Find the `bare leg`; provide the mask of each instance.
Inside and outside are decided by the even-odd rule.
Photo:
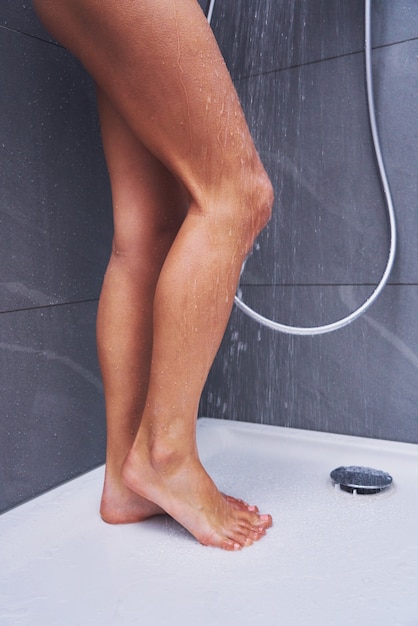
[[[156,505],[142,498],[126,487],[121,480],[122,465],[133,443],[144,407],[148,386],[153,334],[152,325],[154,293],[159,274],[167,253],[187,212],[188,200],[183,187],[168,171],[136,138],[103,93],[98,91],[98,99],[103,143],[111,182],[114,211],[114,236],[113,247],[100,298],[97,321],[97,342],[106,402],[107,437],[106,474],[100,512],[104,520],[111,523],[136,522],[153,515],[165,512]]]
[[[136,136],[182,183],[190,198],[189,212],[168,254],[159,277],[153,308],[154,337],[148,395],[139,431],[124,468],[125,484],[140,496],[157,504],[185,526],[202,543],[235,550],[260,537],[271,523],[271,518],[231,506],[221,495],[198,461],[195,438],[195,420],[200,393],[225,328],[232,304],[242,262],[269,216],[272,199],[271,187],[254,148],[234,90],[216,45],[195,0],[146,0],[115,3],[109,0],[37,1],[37,5],[53,33],[79,57]]]
[[[123,523],[136,522],[164,512],[160,507],[139,496],[124,485],[121,479],[122,464],[131,448],[138,429],[145,402],[148,387],[153,331],[152,323],[154,294],[161,267],[187,212],[188,201],[184,188],[168,171],[137,139],[102,92],[97,91],[103,143],[111,181],[114,210],[114,224],[115,232],[112,253],[106,274],[99,304],[97,323],[97,342],[106,402],[107,436],[106,472],[100,514],[108,523]],[[232,505],[256,509],[230,496],[224,496]]]

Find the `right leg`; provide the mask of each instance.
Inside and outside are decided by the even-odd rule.
[[[109,101],[104,93],[97,91],[103,145],[111,183],[114,219],[114,234],[111,257],[105,276],[99,303],[97,319],[97,345],[106,403],[107,441],[105,480],[101,504],[101,514],[104,520],[111,523],[137,522],[156,514],[165,513],[160,507],[141,497],[123,484],[121,476],[122,465],[133,444],[144,408],[148,389],[153,338],[153,309],[155,290],[160,272],[170,248],[187,213],[188,199],[183,187],[157,159],[141,144]],[[246,504],[229,496],[224,496],[233,505],[249,508]]]

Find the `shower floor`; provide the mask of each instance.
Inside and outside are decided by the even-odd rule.
[[[198,439],[201,459],[222,490],[241,497],[273,515],[274,525],[262,541],[235,554],[201,546],[174,521],[163,517],[128,526],[108,526],[100,520],[97,510],[103,476],[102,467],[0,516],[0,626],[154,626],[192,624],[200,626],[246,625],[283,626],[416,626],[418,622],[418,446],[413,445],[203,418],[198,421]],[[368,496],[347,494],[331,484],[328,473],[339,465],[364,465],[388,471],[395,481],[389,492]]]

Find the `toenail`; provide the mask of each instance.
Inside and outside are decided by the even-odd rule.
[[[269,521],[270,517],[268,514],[264,514],[266,515],[260,515],[260,520],[263,521]]]
[[[236,543],[234,545],[234,550],[240,550],[241,548],[240,544]]]
[[[256,511],[256,506],[248,506],[248,510],[251,511]]]

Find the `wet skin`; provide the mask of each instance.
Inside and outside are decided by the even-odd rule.
[[[106,400],[107,438],[106,475],[101,507],[102,518],[111,523],[137,521],[166,511],[203,543],[229,550],[238,550],[263,537],[272,519],[238,500],[221,494],[199,461],[196,445],[196,418],[200,395],[226,326],[237,287],[241,266],[255,239],[271,216],[272,188],[254,147],[235,91],[212,34],[196,0],[35,0],[35,6],[50,32],[79,58],[96,82],[103,143],[111,183],[115,226],[113,247],[100,298],[97,326],[98,349]]]

